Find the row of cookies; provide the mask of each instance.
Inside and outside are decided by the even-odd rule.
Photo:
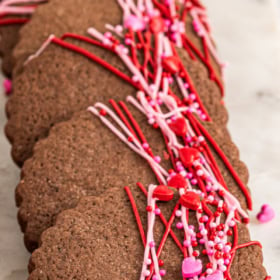
[[[31,251],[42,245],[33,254],[30,265],[31,279],[105,279],[117,277],[132,279],[139,275],[143,249],[131,209],[123,189],[126,184],[132,187],[134,194],[140,202],[142,224],[146,224],[145,198],[134,185],[139,181],[145,186],[156,184],[156,177],[144,160],[133,153],[120,141],[86,108],[98,102],[102,102],[108,105],[108,100],[112,98],[117,101],[125,100],[127,96],[135,96],[135,87],[122,79],[103,65],[93,62],[91,57],[99,57],[128,77],[131,73],[116,54],[73,34],[83,35],[89,38],[87,31],[90,26],[101,32],[106,32],[106,24],[113,26],[122,26],[123,13],[117,1],[62,1],[53,0],[37,8],[31,20],[21,29],[19,42],[13,54],[16,62],[13,74],[13,93],[6,106],[8,121],[6,128],[6,134],[12,144],[12,155],[16,163],[22,167],[22,179],[16,190],[16,198],[19,209],[19,222],[24,233],[26,246]],[[195,30],[190,7],[203,8],[192,0],[192,6],[188,7],[185,28],[189,41],[187,50],[178,49],[179,57],[190,77],[191,84],[198,96],[193,98],[196,107],[201,105],[211,120],[204,125],[223,151],[230,164],[239,175],[243,183],[247,184],[248,176],[247,169],[239,159],[238,151],[231,141],[226,129],[227,113],[221,102],[222,93],[220,64],[206,52],[205,43]],[[236,252],[230,271],[232,279],[264,279],[267,275],[262,266],[261,249],[254,244]],[[136,110],[134,106],[126,105],[141,127],[153,153],[164,159],[162,163],[167,169],[171,166],[170,157],[166,156],[165,144],[158,128],[148,125],[145,117]],[[168,237],[162,255],[165,260],[166,279],[173,279],[180,276],[182,258],[172,240]],[[239,201],[243,209],[247,208],[246,199],[228,166],[220,157],[218,152],[212,146],[212,153],[227,186]],[[241,222],[238,226],[239,243],[250,243],[247,229]],[[168,217],[175,203],[161,206],[162,212]],[[164,229],[159,224],[156,228],[156,240],[163,234]],[[191,107],[190,98],[186,98],[183,103]],[[189,219],[195,223],[194,212]],[[179,93],[178,88],[173,87],[175,94]],[[56,35],[48,41],[50,34]],[[30,57],[39,49],[40,53]],[[61,38],[64,33],[72,34]],[[163,6],[158,6],[160,12]],[[40,48],[45,41],[44,48]],[[207,144],[211,146],[209,138]],[[213,274],[209,271],[209,278]]]

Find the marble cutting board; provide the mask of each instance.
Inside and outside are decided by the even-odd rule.
[[[241,157],[249,167],[250,173],[250,186],[253,194],[254,210],[251,214],[252,221],[251,228],[252,238],[260,240],[264,248],[264,261],[268,271],[274,280],[280,279],[279,259],[280,255],[280,221],[278,217],[270,223],[263,225],[258,224],[254,217],[262,204],[267,202],[273,206],[279,216],[280,212],[279,198],[280,194],[280,124],[280,3],[275,0],[205,0],[210,16],[216,41],[219,47],[221,56],[229,62],[226,78],[226,87],[227,91],[226,104],[230,114],[229,127],[233,138],[240,149]],[[6,97],[0,91],[0,280],[21,280],[27,278],[27,266],[29,255],[24,248],[20,231],[16,219],[16,210],[14,202],[14,189],[19,180],[19,171],[10,158],[10,147],[3,133],[3,128],[6,122],[4,108]],[[0,84],[4,78],[0,76]]]

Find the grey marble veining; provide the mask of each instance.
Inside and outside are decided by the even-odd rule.
[[[251,230],[253,239],[259,239],[263,243],[265,264],[270,274],[274,280],[280,279],[279,265],[280,249],[280,226],[279,217],[269,224],[261,225],[253,218],[262,204],[267,202],[274,207],[279,216],[280,210],[279,196],[280,192],[280,151],[279,147],[280,143],[280,88],[280,21],[277,17],[280,13],[276,10],[280,0],[237,0],[233,1],[227,0],[205,0],[206,5],[208,6],[214,32],[221,54],[229,63],[226,80],[227,89],[226,104],[230,113],[229,127],[233,137],[240,149],[242,159],[247,163],[251,173],[250,186],[252,190],[255,209],[251,214],[252,219]],[[29,255],[24,248],[20,231],[16,219],[16,210],[14,200],[14,190],[19,178],[19,171],[10,158],[10,147],[3,133],[5,122],[4,106],[6,99],[0,92],[0,230],[0,280],[21,280],[27,278],[27,266]]]
[[[4,110],[4,106],[6,98],[1,90],[0,99],[0,124],[1,128],[0,135],[0,280],[16,280],[27,279],[27,272],[26,267],[28,262],[29,256],[23,244],[23,238],[17,223],[17,212],[14,200],[14,189],[19,180],[19,170],[12,161],[10,155],[10,146],[3,132],[3,130],[6,120]],[[3,79],[1,76],[0,83],[2,84]]]

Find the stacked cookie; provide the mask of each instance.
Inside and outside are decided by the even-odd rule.
[[[16,190],[16,199],[19,209],[18,216],[27,249],[34,252],[29,265],[31,279],[162,279],[269,279],[262,265],[262,256],[259,243],[251,241],[246,225],[248,221],[246,209],[251,207],[251,200],[247,189],[248,173],[226,129],[227,113],[223,105],[222,65],[217,56],[209,28],[204,7],[196,1],[184,1],[177,3],[170,1],[132,1],[52,0],[35,11],[31,21],[22,29],[19,42],[13,52],[16,64],[13,74],[13,93],[6,106],[8,120],[6,134],[12,144],[12,157],[22,169],[22,178]]]

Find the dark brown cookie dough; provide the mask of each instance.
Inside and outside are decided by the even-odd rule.
[[[57,218],[55,226],[45,231],[42,235],[40,248],[33,253],[29,264],[30,280],[45,279],[125,279],[138,279],[140,274],[144,250],[140,236],[130,204],[124,189],[112,188],[101,196],[82,197],[76,208],[64,211]],[[240,250],[236,256],[230,271],[233,280],[245,279],[256,280],[264,280],[266,273],[262,265],[261,249],[255,245],[248,248]],[[163,267],[167,272],[163,279],[181,279],[181,265],[183,257],[181,252],[169,236],[160,257],[165,262]],[[131,187],[145,231],[147,222],[145,208],[146,204],[144,195],[135,187]],[[164,228],[158,218],[155,225],[155,238],[156,244],[161,239]],[[239,225],[239,233],[244,243],[250,238],[244,225]],[[172,210],[169,204],[158,203],[161,210]]]
[[[0,54],[2,58],[2,68],[3,72],[6,76],[11,77],[13,68],[15,63],[12,53],[14,47],[18,41],[19,37],[19,30],[21,29],[22,25],[23,24],[11,24],[13,25],[3,26],[0,25]]]
[[[51,32],[58,36],[66,32],[72,32],[84,34],[89,26],[93,26],[99,30],[104,31],[104,24],[109,22],[115,25],[121,22],[121,10],[114,0],[98,1],[85,0],[81,1],[67,0],[67,3],[54,0],[52,2],[38,8],[35,13],[31,22],[24,26],[21,33],[21,39],[14,53],[18,62],[15,73],[16,73],[13,85],[14,90],[13,95],[7,104],[7,114],[9,118],[6,128],[6,133],[13,145],[12,154],[15,161],[20,165],[31,156],[34,144],[37,140],[46,136],[51,126],[60,121],[69,119],[73,113],[80,110],[97,101],[104,101],[112,97],[123,98],[129,94],[134,95],[135,90],[102,68],[87,59],[53,44],[48,47],[41,55],[22,68],[22,62],[31,51],[35,51],[43,41]],[[227,120],[227,114],[225,108],[220,104],[221,94],[216,84],[209,80],[206,68],[199,62],[195,62],[186,57],[184,61],[202,100],[209,113],[217,123],[224,125]],[[88,49],[125,72],[118,59],[100,49],[75,41],[76,44]],[[94,9],[95,17],[91,16]]]
[[[52,225],[57,214],[65,209],[74,207],[83,195],[98,195],[108,188],[117,187],[121,188],[123,184],[132,185],[139,181],[146,185],[155,182],[155,177],[145,161],[130,150],[97,119],[88,112],[83,111],[78,113],[69,121],[55,125],[47,138],[40,141],[35,145],[33,156],[25,162],[22,171],[22,179],[16,190],[16,199],[19,210],[18,216],[21,227],[25,235],[25,244],[30,251],[36,248],[41,233],[48,227]],[[238,151],[226,134],[213,124],[207,124],[207,128],[218,142],[239,174],[243,182],[247,183],[248,173],[243,163],[239,161]],[[164,158],[163,152],[166,148],[160,132],[148,126],[146,118],[131,107],[130,107],[137,120],[140,124],[155,154]],[[233,194],[238,197],[243,207],[246,208],[245,198],[221,160],[216,157],[223,175]],[[163,164],[170,164],[165,160]]]

